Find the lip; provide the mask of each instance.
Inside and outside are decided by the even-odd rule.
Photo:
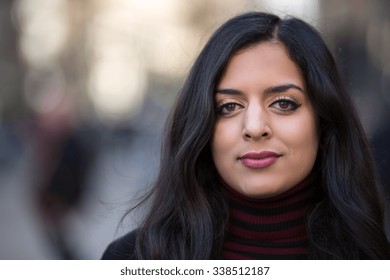
[[[257,169],[264,168],[273,165],[278,159],[281,155],[277,153],[270,151],[265,151],[261,152],[252,152],[245,154],[239,158],[244,166],[249,167],[247,168]]]

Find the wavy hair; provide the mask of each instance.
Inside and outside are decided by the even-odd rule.
[[[343,85],[333,57],[318,32],[304,21],[291,17],[283,19],[271,14],[252,12],[230,19],[213,34],[196,60],[180,92],[167,123],[158,176],[150,194],[151,204],[145,219],[138,230],[136,249],[136,256],[141,259],[201,259],[220,258],[229,211],[219,183],[217,172],[212,161],[209,142],[213,134],[216,116],[214,100],[214,91],[231,57],[239,51],[262,42],[279,41],[286,47],[292,60],[298,65],[304,76],[311,103],[320,120],[320,144],[316,166],[319,174],[318,184],[322,189],[321,197],[308,217],[309,259],[389,259],[389,244],[384,231],[384,212],[379,189],[375,177],[374,166],[365,135],[350,98]]]

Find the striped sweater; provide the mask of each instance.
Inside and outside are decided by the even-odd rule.
[[[228,232],[223,247],[223,259],[306,259],[308,254],[308,240],[306,232],[306,220],[308,207],[312,205],[313,197],[315,189],[311,183],[312,179],[308,178],[296,186],[284,193],[275,197],[264,199],[255,199],[244,197],[228,186],[225,187],[229,199],[230,211],[230,219],[228,227]]]

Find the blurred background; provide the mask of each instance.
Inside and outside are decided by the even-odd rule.
[[[385,188],[389,194],[390,143],[390,0],[331,0],[325,1],[315,0],[274,1],[270,0],[200,0],[196,1],[166,0],[145,1],[141,0],[0,0],[0,259],[99,259],[108,243],[136,226],[137,215],[128,216],[120,225],[121,218],[136,198],[143,194],[153,180],[158,168],[161,135],[166,116],[193,61],[212,32],[228,18],[249,10],[273,12],[281,16],[289,14],[300,17],[319,29],[337,58],[362,119],[375,155]]]

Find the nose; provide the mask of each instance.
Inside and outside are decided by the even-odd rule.
[[[242,133],[244,140],[250,140],[254,141],[262,139],[267,139],[272,137],[272,132],[271,128],[269,124],[267,112],[260,106],[249,106],[247,109],[244,120],[243,128]]]

